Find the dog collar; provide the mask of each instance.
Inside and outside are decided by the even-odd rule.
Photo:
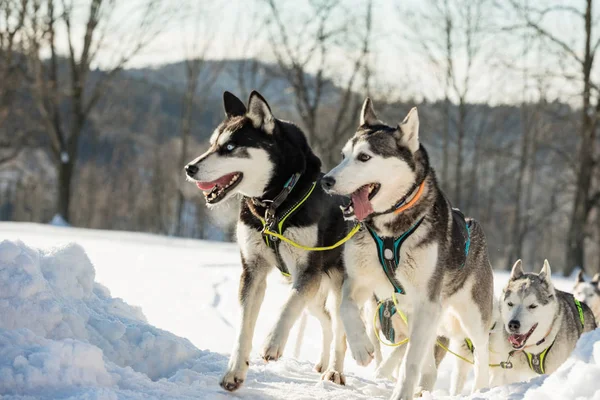
[[[393,213],[398,214],[402,212],[407,210],[416,204],[422,195],[425,187],[427,175],[425,177],[419,184],[415,183],[407,193],[397,202],[389,209],[383,212],[371,214],[371,218],[382,215]]]
[[[545,369],[546,357],[548,353],[552,347],[555,342],[554,340],[550,345],[550,346],[545,349],[539,354],[534,354],[523,351],[527,358],[530,369],[537,373],[541,375],[545,374]]]

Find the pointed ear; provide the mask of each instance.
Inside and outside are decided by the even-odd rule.
[[[403,144],[408,147],[411,152],[414,153],[418,150],[420,146],[419,141],[419,118],[417,108],[413,107],[409,112],[405,119],[399,124],[399,129],[402,135],[401,139]]]
[[[375,113],[371,99],[367,97],[364,102],[362,108],[360,118],[360,126],[370,126],[377,125],[382,123],[377,117]]]
[[[255,128],[262,129],[265,133],[272,134],[275,126],[275,122],[270,107],[264,98],[256,91],[252,91],[249,98],[247,115],[251,120]]]
[[[551,269],[548,260],[546,260],[545,259],[544,264],[539,274],[540,279],[550,282],[551,276]]]
[[[242,101],[237,97],[231,93],[226,90],[223,94],[223,101],[225,113],[228,118],[231,118],[237,116],[243,116],[246,112],[246,108]]]
[[[514,263],[514,264],[511,271],[510,280],[516,280],[522,277],[524,274],[521,258]]]
[[[585,282],[584,275],[584,273],[582,269],[581,268],[577,276],[577,281],[575,282],[580,283]]]
[[[592,281],[593,284],[598,284],[600,287],[600,272],[598,273],[597,273],[593,276]]]

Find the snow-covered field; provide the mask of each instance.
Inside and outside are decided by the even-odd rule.
[[[347,384],[344,388],[319,380],[319,375],[311,370],[320,347],[320,328],[312,317],[308,319],[307,334],[297,358],[292,358],[296,332],[292,333],[286,357],[275,363],[265,364],[258,355],[263,339],[274,322],[283,299],[287,294],[287,287],[275,272],[270,276],[267,293],[257,326],[250,371],[244,387],[234,394],[223,392],[218,385],[235,337],[238,315],[237,291],[240,265],[237,247],[231,244],[167,238],[137,233],[97,231],[32,224],[0,223],[0,399],[219,399],[232,398],[255,399],[387,399],[393,388],[393,383],[373,378],[374,367],[358,368],[348,353],[346,361]],[[483,392],[471,397],[479,399],[600,399],[600,329],[583,337],[573,356],[552,376]],[[453,361],[447,356],[441,367],[435,391],[425,398],[446,399]],[[559,289],[570,290],[571,280],[555,280]],[[496,290],[507,281],[506,274],[496,274]]]

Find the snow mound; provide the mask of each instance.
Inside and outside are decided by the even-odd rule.
[[[0,245],[0,328],[9,329],[27,328],[37,335],[51,340],[74,339],[86,342],[99,348],[107,359],[120,366],[128,366],[155,379],[167,376],[180,365],[197,354],[198,350],[188,341],[149,325],[139,308],[129,306],[120,299],[111,298],[108,289],[94,282],[95,273],[94,268],[82,247],[76,244],[71,244],[45,252],[32,249],[21,243],[4,241]]]

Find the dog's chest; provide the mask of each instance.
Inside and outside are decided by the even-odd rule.
[[[305,266],[308,261],[309,252],[303,249],[297,248],[287,243],[283,242],[279,243],[277,239],[274,242],[280,257],[277,257],[275,249],[266,244],[262,233],[240,221],[237,228],[237,237],[241,250],[243,256],[249,260],[259,258],[264,259],[269,266],[277,266],[281,261],[293,277],[298,271],[298,266]],[[285,230],[284,235],[292,241],[307,247],[313,247],[317,244],[318,234],[318,228],[316,224],[304,227],[290,227]]]
[[[377,240],[363,229],[346,245],[345,254],[345,267],[348,275],[360,282],[367,282],[377,296],[381,298],[390,297],[393,290],[392,284],[386,273],[387,264],[383,258],[392,255],[378,249]],[[396,267],[393,276],[401,284],[407,295],[423,292],[430,277],[433,273],[437,256],[437,250],[435,246],[417,246],[422,237],[416,233],[406,239],[399,247]]]

